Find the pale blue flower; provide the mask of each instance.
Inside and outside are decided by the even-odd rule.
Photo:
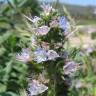
[[[64,31],[65,33],[68,29],[69,25],[69,23],[66,17],[63,16],[59,18],[59,23],[60,29],[61,27]]]
[[[36,96],[46,91],[47,89],[48,91],[48,87],[36,80],[31,80],[33,81],[28,84],[28,89],[30,96],[35,96],[36,94]]]
[[[59,55],[53,50],[49,50],[47,51],[41,48],[37,49],[34,53],[34,62],[35,60],[38,64],[39,63],[50,60],[56,60],[54,59],[59,57]]]
[[[40,48],[38,48],[34,53],[34,61],[37,61],[37,63],[40,63],[44,61],[47,61],[47,53],[44,49]]]
[[[49,4],[44,4],[41,6],[44,12],[44,15],[49,15],[50,13],[55,11],[55,9]]]

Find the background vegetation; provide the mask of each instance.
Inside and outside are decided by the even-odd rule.
[[[19,27],[21,27],[23,30],[26,26],[23,24],[25,23],[22,17],[22,12],[23,14],[27,14],[31,13],[31,15],[39,15],[40,10],[41,11],[39,3],[37,0],[7,0],[5,1],[0,2],[0,96],[20,96],[21,93],[22,95],[21,96],[26,96],[26,91],[24,95],[24,93],[23,88],[26,88],[27,85],[26,82],[27,79],[23,79],[28,76],[27,70],[28,71],[29,66],[25,65],[27,64],[22,64],[21,62],[17,62],[15,59],[16,52],[18,52],[20,51],[22,47],[26,46],[25,44],[27,41],[26,37],[25,39],[24,36],[26,34],[21,34],[20,31],[23,31],[18,28]],[[68,96],[96,96],[96,72],[96,67],[95,63],[96,51],[95,49],[96,45],[93,45],[92,47],[94,46],[94,50],[92,50],[92,52],[87,55],[86,50],[89,48],[85,49],[82,49],[82,43],[79,44],[81,44],[80,48],[77,49],[77,46],[73,47],[71,47],[71,44],[69,44],[70,46],[67,51],[70,52],[70,58],[74,59],[78,61],[82,61],[83,63],[83,70],[82,72],[78,72],[78,77],[72,78],[73,85],[69,88],[70,87],[67,87],[68,89],[65,93],[67,92]],[[78,24],[79,25],[84,25],[84,29],[86,25],[96,24],[96,17],[93,13],[93,8],[94,10],[95,6],[86,6],[88,7],[81,6],[77,6],[64,4],[65,6],[68,10],[71,15],[76,21],[76,28]],[[57,3],[53,3],[53,6],[57,8],[62,12],[63,8],[63,4],[60,4],[58,1]],[[78,81],[77,79],[78,79],[84,83],[80,83],[77,84],[81,87],[76,89],[74,83]],[[75,35],[74,39],[77,35],[78,37],[82,42],[81,38],[82,35],[78,33],[79,34],[75,34]],[[79,58],[82,54],[78,52],[81,50],[84,52],[83,58]],[[55,96],[54,94],[52,95],[47,95],[50,96]],[[85,86],[81,86],[83,84]],[[66,88],[66,84],[64,87]]]

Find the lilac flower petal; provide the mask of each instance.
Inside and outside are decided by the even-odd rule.
[[[67,62],[65,66],[63,68],[64,72],[66,75],[70,75],[77,71],[79,69],[79,65],[75,62],[73,61],[69,61],[71,62]]]
[[[54,13],[55,9],[53,8],[52,7],[52,6],[48,4],[44,4],[41,6],[43,10],[45,15],[49,15],[53,10]]]
[[[17,54],[16,57],[17,60],[20,61],[24,62],[25,63],[29,61],[30,61],[30,50],[28,49],[22,49],[22,52]]]
[[[59,55],[53,50],[49,50],[47,51],[41,48],[37,49],[34,53],[34,62],[35,60],[38,64],[39,63],[50,60],[54,60],[54,59],[59,57]]]
[[[35,16],[32,18],[29,17],[25,15],[23,16],[28,19],[30,21],[34,23],[36,23],[40,20],[42,19],[40,18],[36,16]]]
[[[42,19],[36,16],[34,16],[32,20],[33,23],[36,23],[40,20]]]
[[[43,84],[39,83],[37,80],[33,80],[31,84],[30,82],[28,86],[28,91],[29,91],[31,96],[38,95],[46,91],[47,89],[48,91],[48,87]]]
[[[37,35],[41,35],[42,36],[47,34],[50,30],[51,29],[47,26],[43,26],[39,27],[37,30],[36,28]]]
[[[54,50],[50,50],[47,52],[48,60],[54,60],[54,59],[59,57],[59,56]]]
[[[37,63],[40,63],[44,61],[47,61],[47,57],[46,54],[47,54],[45,50],[41,48],[37,49],[34,53],[34,61],[37,61]]]
[[[91,55],[89,54],[95,51],[95,48],[91,47],[88,47],[86,50],[86,54],[89,55]]]

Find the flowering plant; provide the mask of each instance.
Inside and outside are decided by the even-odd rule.
[[[21,52],[16,54],[16,59],[21,62],[29,64],[29,69],[32,69],[27,73],[29,73],[28,82],[28,87],[26,88],[28,95],[29,96],[39,95],[45,93],[43,94],[47,94],[47,96],[57,96],[66,95],[67,90],[66,89],[66,88],[69,83],[68,81],[66,84],[66,80],[67,81],[65,77],[67,76],[71,78],[73,77],[75,73],[80,67],[79,63],[77,63],[74,61],[70,59],[68,54],[65,50],[65,43],[67,42],[68,38],[66,38],[70,33],[71,28],[70,21],[65,15],[62,15],[50,5],[43,5],[42,8],[43,11],[38,18],[38,16],[33,16],[32,18],[28,16],[24,15],[23,16],[27,19],[26,23],[28,26],[28,28],[25,33],[27,32],[28,33],[27,38],[28,39],[25,47],[23,48],[22,48]],[[61,87],[62,89],[62,90],[60,89]],[[24,33],[23,34],[24,36]]]

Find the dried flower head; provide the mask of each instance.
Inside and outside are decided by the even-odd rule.
[[[49,79],[44,76],[46,75],[42,74],[39,74],[38,79],[40,82],[44,84],[48,84],[49,83]]]
[[[43,42],[42,41],[41,46],[44,50],[49,50],[50,48],[49,43],[45,42]]]
[[[57,20],[53,20],[52,22],[51,20],[50,27],[54,28],[52,27],[58,27],[59,25],[58,21]]]

